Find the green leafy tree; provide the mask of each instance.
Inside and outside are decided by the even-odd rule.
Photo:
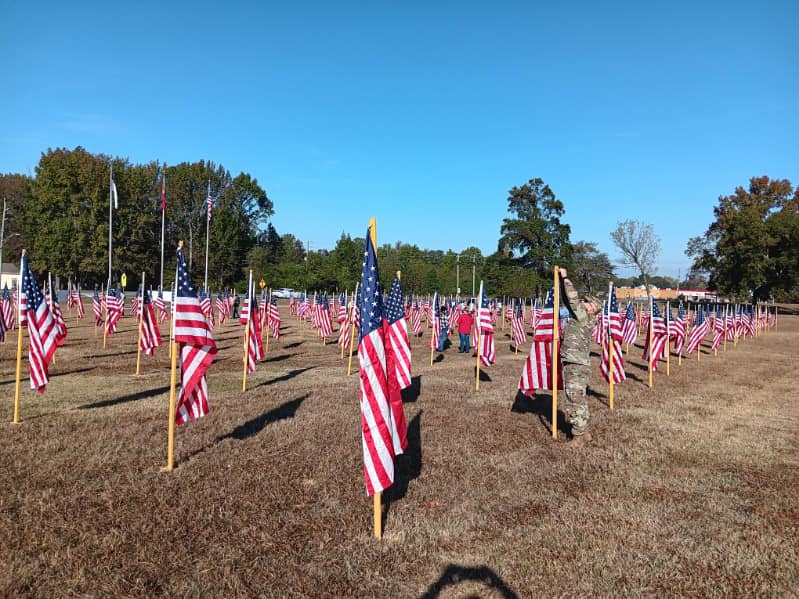
[[[703,236],[689,240],[686,254],[694,259],[692,273],[709,275],[709,286],[729,295],[742,299],[766,300],[773,295],[786,298],[795,297],[799,286],[799,267],[796,249],[799,245],[799,191],[794,189],[789,180],[775,180],[764,176],[751,178],[748,188],[738,187],[730,196],[720,196],[714,211],[715,219]]]
[[[514,216],[504,219],[500,231],[499,250],[504,252],[520,266],[533,271],[542,281],[548,279],[552,273],[554,264],[571,265],[572,246],[569,240],[570,226],[560,221],[565,212],[563,203],[557,199],[550,187],[540,178],[535,178],[518,187],[513,187],[509,192],[508,211]]]
[[[607,288],[609,282],[614,276],[613,267],[606,253],[598,251],[596,242],[579,241],[573,245],[572,263],[570,274],[578,285],[592,294]]]

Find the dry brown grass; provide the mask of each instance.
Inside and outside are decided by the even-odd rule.
[[[639,349],[631,351],[630,380],[617,387],[615,412],[607,409],[607,391],[595,368],[591,397],[593,444],[583,449],[568,448],[565,431],[556,443],[549,434],[550,398],[517,398],[515,390],[525,353],[513,354],[503,333],[498,334],[498,364],[486,370],[480,393],[473,390],[473,361],[452,348],[431,369],[425,341],[414,341],[416,387],[405,404],[410,450],[397,459],[398,481],[386,494],[385,539],[371,539],[371,500],[364,494],[356,375],[347,379],[336,346],[322,347],[306,326],[287,321],[284,338],[250,378],[249,391],[241,394],[241,327],[230,323],[217,332],[221,353],[209,374],[212,414],[177,431],[177,469],[169,475],[158,471],[166,459],[168,357],[164,347],[154,359],[143,357],[143,376],[136,379],[133,325],[129,317],[106,351],[88,324],[71,327],[67,346],[59,350],[48,390],[42,397],[24,389],[20,425],[0,424],[0,593],[4,595],[376,596],[403,597],[617,595],[791,595],[799,586],[799,468],[796,351],[799,317],[784,317],[778,329],[714,357],[708,354],[655,374],[655,389],[648,391]],[[12,418],[15,337],[0,346],[0,387],[5,395],[5,421]]]

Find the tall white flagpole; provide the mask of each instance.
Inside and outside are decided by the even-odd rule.
[[[112,280],[112,233],[113,199],[113,189],[114,185],[113,176],[113,164],[111,161],[110,166],[109,193],[109,223],[108,246],[108,280],[107,289],[110,289]]]
[[[161,258],[160,275],[159,292],[163,292],[164,264],[164,250],[165,228],[165,191],[166,169],[166,163],[163,167],[161,195],[162,211],[161,243]]]
[[[210,212],[208,212],[208,203],[210,200],[210,177],[208,180],[206,203],[207,216],[206,241],[205,264],[205,270],[204,289],[207,296],[208,292],[208,264],[209,260],[208,256],[209,250],[209,242],[210,220]]]

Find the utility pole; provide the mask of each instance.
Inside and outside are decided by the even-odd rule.
[[[472,297],[474,297],[476,292],[475,285],[475,281],[476,259],[476,255],[473,255],[473,259],[472,280]]]
[[[459,261],[460,255],[456,255],[456,294],[459,295],[460,293],[459,272]]]

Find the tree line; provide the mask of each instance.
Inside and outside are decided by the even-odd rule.
[[[141,271],[157,286],[160,257],[162,184],[166,192],[164,283],[168,287],[174,279],[176,239],[184,239],[193,279],[202,282],[205,262],[206,200],[210,190],[213,206],[208,258],[209,286],[212,292],[227,288],[243,289],[249,268],[270,286],[334,292],[354,288],[360,277],[364,239],[343,231],[333,248],[310,251],[292,232],[279,233],[269,220],[276,208],[259,181],[248,173],[232,174],[221,165],[205,160],[168,165],[155,161],[136,165],[126,159],[91,153],[79,147],[50,149],[43,153],[33,175],[0,174],[0,192],[7,205],[3,261],[18,262],[21,248],[28,247],[33,269],[72,279],[88,289],[107,281],[108,213],[112,166],[120,207],[113,212],[113,280],[126,272],[129,288],[138,285]],[[534,178],[509,190],[506,198],[508,214],[501,224],[496,250],[487,256],[474,246],[448,250],[423,248],[402,241],[378,247],[382,282],[387,288],[396,270],[403,271],[403,287],[410,293],[439,292],[470,295],[483,279],[491,295],[526,296],[543,294],[550,286],[553,265],[566,266],[579,288],[599,295],[615,275],[611,259],[590,240],[572,241],[563,203],[542,179]],[[797,296],[799,231],[798,194],[787,181],[772,181],[765,177],[752,180],[749,190],[738,188],[733,196],[719,198],[716,217],[705,236],[689,240],[687,253],[694,258],[694,268],[684,282],[654,274],[660,244],[651,225],[632,220],[622,222],[609,234],[623,258],[621,263],[637,267],[641,275],[616,282],[690,288],[709,286],[742,299],[753,289],[758,300],[774,294],[780,299]]]

